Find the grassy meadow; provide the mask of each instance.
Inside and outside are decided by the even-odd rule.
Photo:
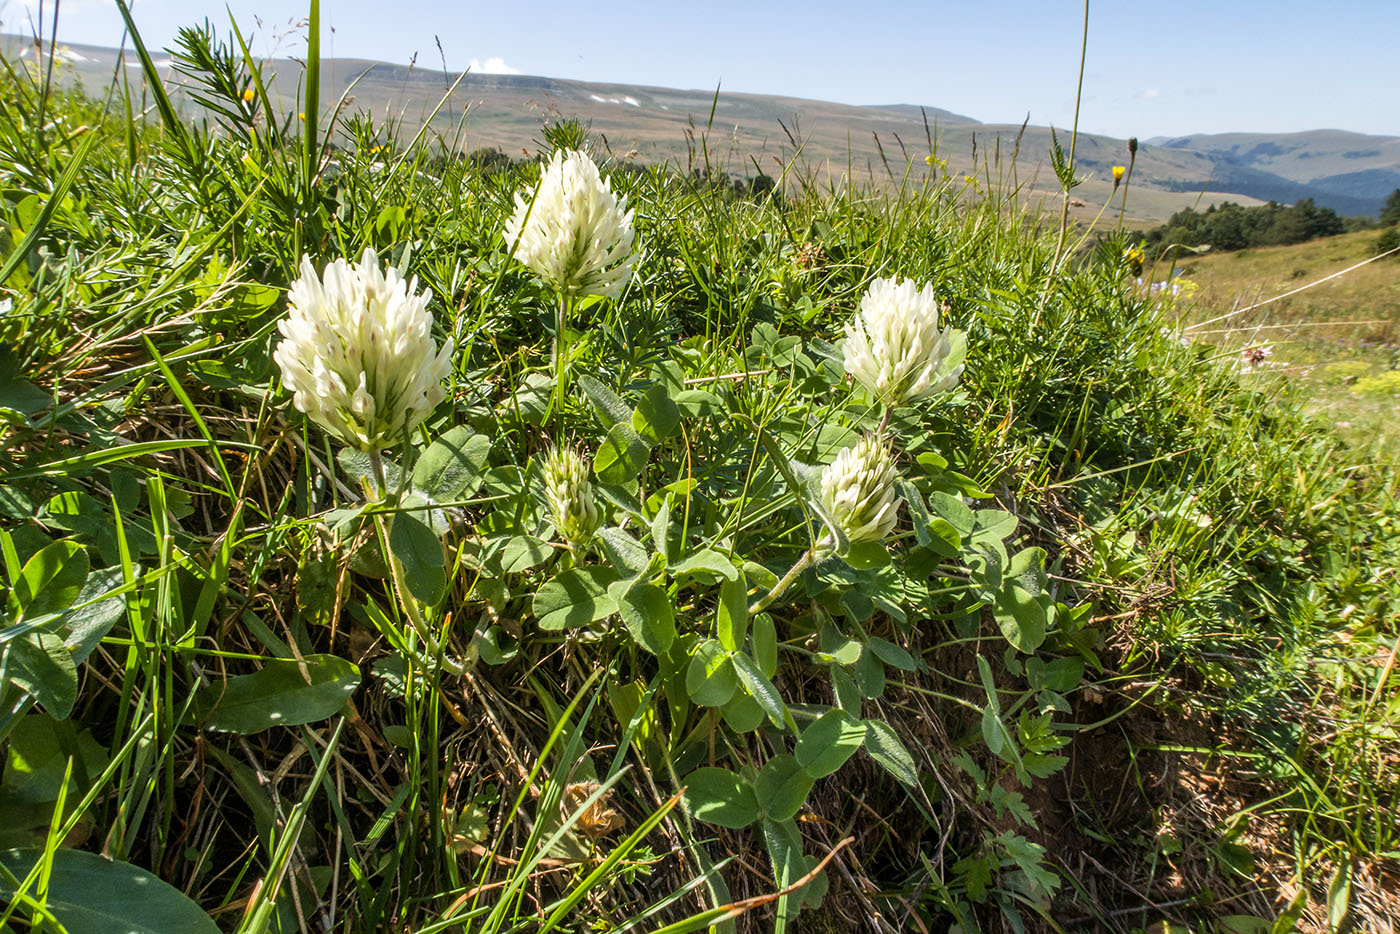
[[[1400,912],[1396,803],[1400,525],[1396,472],[1323,403],[1382,373],[1394,326],[1394,264],[1383,261],[1213,329],[1208,308],[1251,303],[1365,257],[1362,234],[1312,245],[1306,267],[1271,250],[1190,259],[1196,305],[1138,288],[1126,238],[1028,210],[1013,183],[969,199],[964,178],[924,175],[897,188],[838,184],[794,161],[775,190],[749,195],[671,166],[627,166],[576,120],[541,124],[534,161],[489,173],[456,156],[455,142],[377,122],[322,92],[315,3],[298,112],[282,114],[240,37],[185,33],[174,67],[208,116],[182,121],[142,47],[147,91],[82,95],[12,61],[0,79],[0,743],[0,930],[56,932],[1040,932],[1384,932]],[[411,432],[367,453],[294,408],[275,359],[303,255],[317,271],[370,249],[426,294],[435,348],[453,342],[441,400]],[[533,200],[552,151],[586,149],[632,213],[634,269],[615,298],[565,296],[516,257],[506,220]],[[850,378],[842,343],[872,281],[895,276],[933,284],[943,325],[966,337],[965,369],[947,392],[887,405]],[[876,539],[847,536],[822,492],[826,467],[869,437],[891,452],[897,520]],[[552,451],[584,458],[591,534],[574,534],[554,504]],[[1239,350],[1265,339],[1276,349],[1266,368],[1241,366]],[[1353,323],[1265,332],[1266,326],[1331,317]],[[1327,365],[1362,360],[1352,383]]]
[[[1180,276],[1196,284],[1192,309],[1184,323],[1187,333],[1241,353],[1249,347],[1266,347],[1271,355],[1259,375],[1275,374],[1284,390],[1293,393],[1305,408],[1363,449],[1394,462],[1396,434],[1395,403],[1400,387],[1393,374],[1400,366],[1400,263],[1392,256],[1365,263],[1376,255],[1377,231],[1362,231],[1300,244],[1185,257],[1178,262]]]

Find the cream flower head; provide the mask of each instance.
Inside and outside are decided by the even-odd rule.
[[[912,279],[879,278],[872,282],[864,295],[857,315],[845,326],[844,361],[846,371],[880,401],[895,406],[953,388],[963,369],[961,361],[965,351],[965,337],[955,329],[938,330],[938,305],[931,283],[919,289]]]
[[[819,480],[819,498],[828,522],[834,523],[851,544],[883,541],[895,527],[901,500],[895,491],[899,475],[889,449],[876,437],[867,435],[854,445],[841,450],[831,464],[822,470]]]
[[[550,513],[548,518],[572,549],[584,544],[591,540],[599,525],[600,515],[595,503],[588,467],[574,449],[555,447],[547,453],[541,464],[541,472]]]
[[[590,158],[580,151],[555,151],[530,199],[523,194],[516,195],[516,210],[504,227],[506,242],[514,245],[514,257],[540,275],[562,294],[570,297],[593,295],[615,298],[632,274],[633,212],[626,210],[626,198],[616,198]]]
[[[453,342],[449,339],[439,352],[431,335],[432,316],[427,312],[428,292],[414,294],[416,280],[406,283],[395,268],[382,271],[375,250],[367,247],[358,264],[351,267],[342,257],[329,264],[320,279],[308,257],[301,258],[301,275],[289,288],[290,315],[278,325],[283,336],[273,353],[295,407],[345,443],[365,451],[384,449],[403,440],[444,397],[442,382],[450,371]]]

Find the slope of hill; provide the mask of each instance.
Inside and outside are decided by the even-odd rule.
[[[738,94],[716,89],[676,89],[531,76],[468,73],[431,127],[452,146],[464,151],[487,145],[512,154],[534,149],[542,122],[553,117],[579,117],[605,138],[613,154],[652,161],[718,165],[743,176],[759,170],[778,177],[795,155],[823,179],[854,175],[898,184],[906,174],[916,185],[931,171],[966,174],[1019,188],[1028,202],[1059,197],[1047,156],[1053,142],[1049,127],[989,124],[939,108],[907,104],[858,106],[776,95]],[[1293,134],[1228,134],[1152,140],[1139,150],[1128,207],[1130,219],[1141,225],[1162,220],[1182,208],[1229,200],[1250,204],[1260,199],[1290,202],[1309,197],[1344,214],[1375,214],[1385,196],[1400,184],[1400,139],[1325,130]],[[349,107],[416,132],[459,76],[426,68],[346,58],[324,60],[323,99],[331,103],[348,94]],[[1076,150],[1085,184],[1076,191],[1079,216],[1093,217],[1114,195],[1110,167],[1128,162],[1126,140],[1084,133]],[[58,50],[61,69],[92,89],[110,84],[115,75],[140,76],[133,57],[109,48],[71,44]],[[273,92],[286,102],[294,98],[303,65],[293,59],[273,59],[264,66],[277,77]],[[32,61],[38,50],[32,40],[6,35],[0,41],[5,57]],[[156,62],[170,74],[177,102],[187,101],[165,53]],[[942,165],[925,165],[931,146]]]
[[[1395,369],[1400,353],[1400,259],[1389,257],[1360,265],[1376,255],[1375,231],[1364,231],[1295,244],[1185,257],[1177,267],[1182,278],[1197,284],[1187,334],[1236,350],[1248,347],[1268,347],[1272,354],[1263,367],[1289,379],[1308,409],[1326,418],[1343,435],[1388,461],[1396,460],[1395,446],[1384,441],[1396,433],[1394,385],[1375,379]]]
[[[1290,201],[1310,196],[1344,214],[1373,214],[1378,207],[1376,200],[1400,186],[1400,138],[1370,135],[1332,129],[1285,134],[1234,133],[1190,136],[1152,141],[1165,148],[1203,152],[1221,167],[1217,180],[1259,197]]]

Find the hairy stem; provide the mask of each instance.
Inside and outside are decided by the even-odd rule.
[[[1130,146],[1130,155],[1129,162],[1123,184],[1123,192],[1120,204],[1120,210],[1117,227],[1117,231],[1121,232],[1123,226],[1126,207],[1126,200],[1135,162],[1136,154],[1136,146]]]
[[[390,546],[389,529],[383,514],[375,515],[375,521],[395,592],[415,633],[423,640],[432,658],[436,659],[442,668],[455,675],[461,675],[465,669],[463,665],[445,653],[424,617],[416,599],[408,589],[402,564],[393,553]],[[389,496],[380,452],[376,449],[369,452],[378,498],[382,501],[388,501]],[[424,660],[417,657],[416,662],[423,664]],[[425,671],[430,666],[424,665]]]
[[[556,324],[553,348],[553,364],[555,380],[554,391],[554,415],[556,422],[556,441],[562,444],[564,429],[563,412],[567,390],[567,371],[566,358],[567,354],[566,331],[569,308],[568,294],[561,291],[556,317]]]
[[[829,544],[829,539],[824,538],[806,551],[782,578],[775,585],[769,592],[751,605],[748,610],[750,615],[760,612],[770,605],[784,593],[804,570],[811,565],[819,550]]]

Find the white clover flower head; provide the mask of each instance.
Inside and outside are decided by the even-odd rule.
[[[581,151],[555,151],[531,197],[516,195],[516,210],[504,229],[506,242],[514,245],[514,257],[540,275],[562,294],[571,297],[594,295],[615,298],[633,273],[633,212],[627,210],[626,198],[616,198],[591,158]]]
[[[578,453],[570,448],[554,447],[546,454],[540,466],[550,513],[549,518],[558,532],[573,549],[591,540],[599,525],[600,514],[595,502],[588,467]]]
[[[921,288],[911,279],[882,278],[872,281],[861,301],[859,311],[845,327],[844,367],[873,397],[893,407],[954,388],[963,369],[965,336],[951,328],[940,331],[937,300],[930,282]]]
[[[405,282],[394,267],[384,273],[374,250],[367,247],[358,264],[351,266],[342,257],[329,264],[320,278],[308,257],[301,258],[301,276],[289,287],[289,316],[278,325],[283,336],[273,353],[295,407],[342,441],[364,451],[380,450],[402,441],[444,397],[442,382],[450,371],[453,342],[449,339],[439,351],[431,334],[432,317],[427,310],[428,292],[415,293],[416,280]]]
[[[893,457],[887,447],[877,437],[868,435],[854,445],[841,450],[831,464],[822,469],[819,484],[819,495],[824,512],[852,544],[883,541],[892,531],[897,521],[901,500],[896,493],[896,483],[899,477]]]

